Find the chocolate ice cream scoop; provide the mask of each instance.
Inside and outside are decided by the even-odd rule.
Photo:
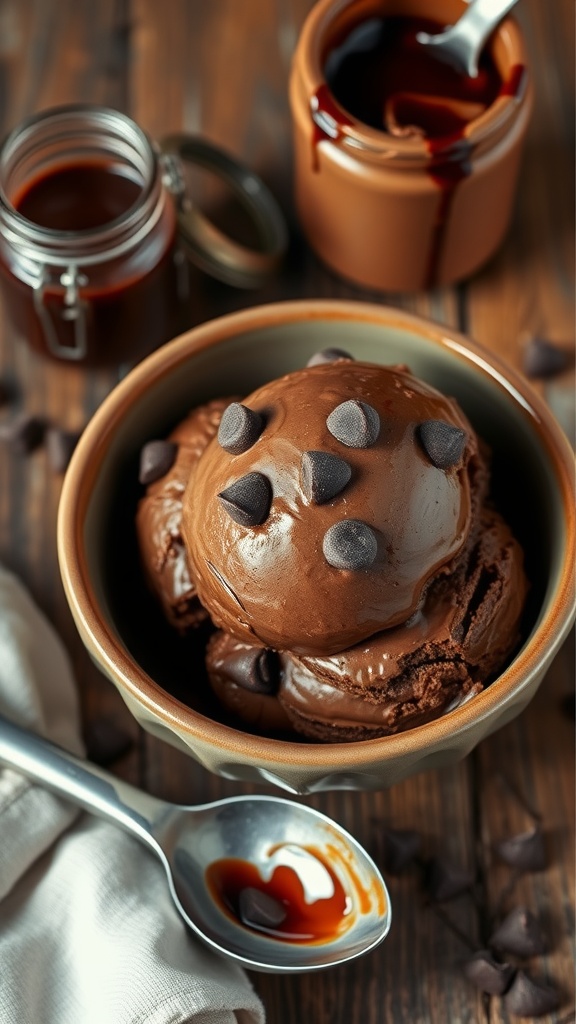
[[[181,531],[198,597],[216,624],[240,640],[302,655],[331,655],[410,618],[417,610],[431,580],[450,572],[468,537],[473,519],[474,499],[471,482],[479,464],[478,445],[473,430],[456,403],[402,369],[342,360],[308,367],[267,384],[241,401],[243,409],[234,409],[235,423],[258,422],[258,430],[242,432],[242,444],[232,445],[215,436],[201,453],[184,494]]]

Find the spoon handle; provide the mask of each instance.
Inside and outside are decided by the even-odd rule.
[[[0,715],[0,762],[89,811],[125,829],[158,850],[158,845],[151,833],[153,827],[170,808],[166,803],[119,779],[92,763],[83,760],[45,739],[18,726]]]

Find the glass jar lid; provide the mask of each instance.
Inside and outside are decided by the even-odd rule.
[[[161,159],[165,184],[175,197],[180,234],[190,258],[195,264],[210,275],[236,287],[253,288],[260,286],[278,269],[287,248],[288,234],[285,219],[275,199],[263,181],[251,170],[224,150],[204,138],[176,132],[160,140]],[[258,239],[258,247],[254,248],[243,245],[220,230],[200,209],[186,190],[182,165],[187,163],[208,170],[225,182],[247,215]]]

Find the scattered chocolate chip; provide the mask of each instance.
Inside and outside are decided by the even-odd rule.
[[[374,562],[378,549],[377,539],[373,531],[366,523],[353,519],[340,521],[329,528],[323,539],[323,550],[327,563],[338,569],[345,569],[358,570],[366,568]]]
[[[303,492],[308,501],[317,504],[322,504],[328,502],[342,491],[350,480],[353,471],[347,462],[334,454],[320,451],[309,451],[302,454],[301,465],[301,480]]]
[[[400,874],[408,865],[412,863],[421,850],[421,835],[414,830],[404,830],[385,828],[382,833],[383,854],[382,858],[385,871],[391,874]]]
[[[560,707],[561,712],[564,716],[572,721],[576,720],[576,694],[570,693],[561,698]]]
[[[548,378],[560,373],[568,366],[569,358],[568,352],[549,341],[538,336],[533,336],[527,342],[523,350],[523,370],[527,377],[534,378]]]
[[[285,907],[282,903],[264,892],[252,887],[246,887],[239,892],[239,915],[244,924],[273,929],[283,923],[287,916]]]
[[[533,821],[538,822],[542,819],[541,813],[534,808],[530,803],[526,795],[518,785],[502,770],[498,770],[495,774],[497,779],[507,791],[521,809],[531,817]]]
[[[536,1017],[545,1015],[553,1011],[559,1006],[560,1000],[558,992],[551,987],[538,984],[531,979],[522,971],[518,971],[510,988],[504,998],[506,1009],[513,1014],[525,1017]]]
[[[491,937],[488,945],[520,957],[528,957],[544,953],[547,946],[539,923],[535,916],[526,907],[519,907],[511,911]]]
[[[441,420],[427,420],[417,426],[417,434],[422,445],[431,462],[438,468],[447,469],[454,465],[460,460],[466,444],[466,432]]]
[[[36,416],[23,412],[4,423],[0,424],[0,440],[9,444],[17,454],[25,455],[30,453],[42,443],[46,427],[45,421]]]
[[[272,489],[268,478],[257,472],[252,472],[242,477],[217,495],[225,509],[234,521],[244,526],[253,526],[261,524],[268,516],[272,499]]]
[[[495,845],[494,849],[498,857],[504,862],[513,867],[519,868],[525,871],[536,871],[544,869],[546,865],[546,859],[542,832],[537,825],[535,828],[527,832],[516,835]]]
[[[46,447],[48,460],[52,469],[55,473],[63,473],[66,469],[68,465],[79,438],[79,434],[56,427],[50,427],[46,434]]]
[[[11,400],[11,394],[10,389],[7,383],[0,379],[0,406],[9,403]]]
[[[362,401],[353,399],[339,404],[329,415],[327,419],[327,427],[331,434],[344,445],[354,448],[366,448],[374,444],[380,433],[380,418],[378,412],[370,405]]]
[[[425,882],[428,893],[431,899],[436,902],[440,902],[452,899],[470,889],[474,882],[474,875],[468,870],[455,865],[449,861],[435,856],[428,862],[425,875]]]
[[[269,695],[275,693],[278,687],[280,675],[280,667],[277,653],[270,649],[252,648],[254,649],[242,650],[226,658],[223,668],[227,677],[243,688],[252,692],[265,694]]]
[[[229,453],[233,455],[241,454],[252,447],[262,432],[265,422],[260,414],[238,402],[233,402],[225,409],[221,419],[218,431],[218,441],[221,447]]]
[[[464,972],[467,978],[482,991],[494,995],[502,995],[509,987],[515,972],[514,968],[510,964],[498,962],[488,950],[478,950],[464,965]]]
[[[314,354],[309,360],[306,365],[308,367],[312,367],[329,363],[342,359],[353,361],[353,357],[346,351],[338,348],[327,348]]]
[[[139,482],[144,485],[151,484],[164,476],[171,468],[176,458],[178,446],[171,442],[163,440],[153,440],[148,442],[143,446],[140,456]]]
[[[112,764],[129,751],[133,745],[133,740],[129,731],[112,715],[104,715],[92,720],[86,728],[85,737],[87,759],[103,766]]]

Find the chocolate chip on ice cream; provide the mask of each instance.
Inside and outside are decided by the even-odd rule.
[[[175,444],[169,441],[159,440],[151,440],[143,446],[140,456],[139,482],[144,485],[152,483],[165,476],[175,462],[177,449]]]
[[[352,475],[351,467],[345,460],[336,455],[321,451],[308,451],[303,453],[301,461],[301,483],[303,492],[308,501],[317,504],[323,504],[337,496],[349,482]]]
[[[353,358],[349,353],[344,350],[337,348],[327,348],[314,354],[309,360],[306,367],[312,367],[340,360],[352,360]]]
[[[218,441],[221,447],[231,454],[238,455],[252,447],[262,432],[264,425],[263,417],[239,402],[233,402],[225,409],[218,430]]]

